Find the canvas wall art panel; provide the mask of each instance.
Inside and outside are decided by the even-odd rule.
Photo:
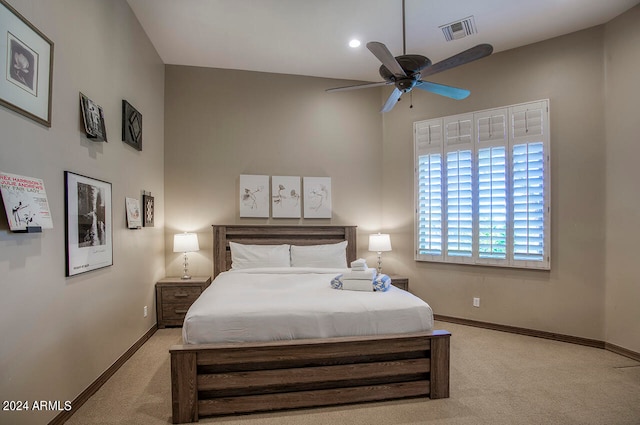
[[[303,177],[303,190],[304,196],[303,200],[304,210],[304,218],[332,218],[331,191],[331,177]]]
[[[277,218],[301,218],[301,193],[300,189],[301,179],[297,176],[272,176],[271,180],[271,205],[272,217]]]
[[[239,205],[240,217],[246,217],[269,218],[269,176],[261,175],[240,175],[239,196]]]

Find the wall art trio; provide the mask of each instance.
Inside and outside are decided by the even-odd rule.
[[[276,176],[256,175],[240,175],[239,209],[241,217],[269,218],[270,214],[274,218],[300,218],[303,212],[305,218],[332,218],[331,193],[331,177],[303,177],[301,186],[301,177],[295,176]]]

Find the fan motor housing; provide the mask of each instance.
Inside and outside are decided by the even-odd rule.
[[[423,69],[431,65],[431,59],[421,55],[409,54],[411,55],[403,55],[395,58],[407,75],[411,80],[417,73],[419,79],[419,72]],[[391,72],[383,65],[380,65],[379,72],[383,79],[387,81],[393,81],[395,82],[402,78],[395,75]]]

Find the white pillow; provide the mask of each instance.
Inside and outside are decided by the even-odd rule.
[[[347,268],[346,254],[347,241],[334,244],[301,246],[291,245],[291,267],[309,267],[332,268]]]
[[[290,267],[290,245],[286,244],[278,245],[248,245],[231,242],[229,242],[232,260],[232,270],[266,267]]]

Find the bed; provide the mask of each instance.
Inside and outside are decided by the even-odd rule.
[[[171,347],[172,415],[173,423],[195,422],[202,416],[223,415],[415,397],[445,398],[449,396],[449,332],[434,330],[373,335],[322,337],[283,340],[201,343],[199,338],[191,338],[185,330],[185,341],[192,339],[196,342]],[[253,245],[267,245],[288,244],[299,246],[334,244],[347,240],[347,264],[356,259],[356,226],[334,226],[214,225],[214,278],[231,268],[230,243]],[[218,281],[222,285],[224,277],[233,273],[224,273]],[[402,296],[403,291],[393,288],[397,296]],[[215,279],[210,288],[215,289]]]

